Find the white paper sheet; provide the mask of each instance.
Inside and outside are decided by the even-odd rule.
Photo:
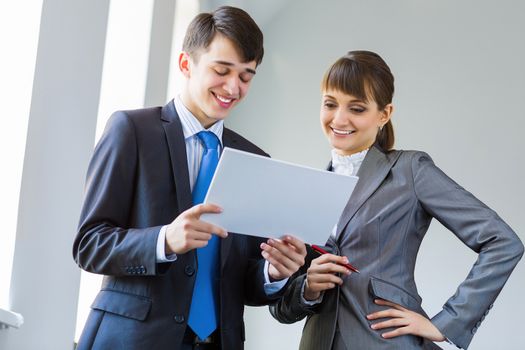
[[[230,232],[265,237],[277,238],[285,234],[293,235],[310,244],[324,245],[329,237],[341,214],[357,182],[358,177],[340,175],[324,170],[315,169],[252,154],[225,147],[204,202],[217,204],[223,208],[222,214],[203,214],[200,219],[219,225]]]

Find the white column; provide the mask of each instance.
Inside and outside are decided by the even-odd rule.
[[[155,0],[153,9],[149,55],[147,80],[144,103],[145,107],[163,105],[173,96],[167,96],[170,68],[171,54],[174,22],[175,6],[176,1],[170,0]]]
[[[46,0],[43,4],[38,50],[31,105],[19,208],[17,234],[10,294],[10,307],[24,316],[25,324],[18,330],[7,330],[1,337],[6,349],[68,350],[73,348],[73,340],[80,271],[74,263],[71,251],[83,195],[83,185],[87,162],[92,151],[95,133],[109,1]]]

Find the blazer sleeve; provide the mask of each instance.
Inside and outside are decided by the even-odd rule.
[[[444,305],[442,310],[430,320],[448,339],[458,346],[466,349],[470,343],[474,334],[506,282],[514,268],[524,253],[523,245],[518,237],[513,231],[496,213],[451,179],[438,168],[427,154],[418,151],[412,158],[412,167],[415,193],[423,209],[452,232],[466,245],[478,254],[478,258],[472,267],[466,279],[460,284],[455,293]]]
[[[134,197],[137,160],[137,146],[134,125],[125,112],[117,112],[112,115],[100,140],[96,147],[88,168],[86,183],[84,203],[82,208],[78,232],[73,245],[73,256],[78,265],[86,271],[99,274],[118,276],[131,275],[153,275],[156,271],[156,242],[161,226],[137,229],[129,227],[131,206]]]
[[[244,304],[251,306],[260,306],[267,305],[271,302],[280,297],[285,289],[286,285],[274,294],[267,295],[264,288],[265,281],[264,274],[264,270],[265,260],[256,255],[248,258],[248,266],[244,281]],[[258,248],[257,240],[251,245]],[[260,253],[256,253],[260,256]]]
[[[303,286],[306,276],[307,270],[311,264],[312,260],[319,256],[307,244],[307,255],[305,259],[305,264],[291,277],[280,298],[274,303],[270,305],[269,310],[272,316],[278,321],[282,323],[289,324],[299,321],[306,317],[314,314],[323,306],[323,302],[333,296],[325,294],[331,294],[330,291],[325,291],[322,302],[312,305],[304,303],[302,298]]]

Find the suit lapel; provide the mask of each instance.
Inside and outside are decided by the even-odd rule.
[[[176,189],[177,200],[179,211],[182,212],[188,209],[192,206],[192,199],[189,181],[189,174],[187,166],[187,158],[185,141],[181,123],[172,101],[162,108],[161,115],[162,120],[169,151]]]
[[[229,253],[233,239],[233,235],[229,234],[227,238],[221,240],[220,250],[221,264],[221,271],[224,266],[227,259],[226,259]],[[223,144],[223,147],[237,148],[237,141],[232,133],[230,133],[228,129],[224,128],[222,140]]]
[[[369,197],[373,194],[383,181],[399,156],[401,152],[389,153],[393,156],[389,157],[375,146],[370,148],[358,172],[359,179],[353,192],[342,213],[336,228],[336,238],[339,242],[342,233],[350,220]]]

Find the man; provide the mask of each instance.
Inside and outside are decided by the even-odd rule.
[[[116,112],[111,118],[95,151],[88,170],[85,201],[72,253],[78,265],[87,271],[105,275],[102,287],[94,302],[77,349],[171,349],[242,349],[244,338],[243,305],[264,305],[278,298],[287,279],[304,263],[305,245],[293,237],[265,242],[258,238],[227,233],[224,229],[200,220],[202,213],[219,213],[221,209],[213,204],[201,204],[221,149],[229,147],[264,155],[263,151],[239,135],[223,126],[223,121],[247,93],[252,79],[263,56],[262,33],[251,17],[242,10],[231,7],[222,7],[211,13],[200,14],[190,23],[179,59],[179,67],[185,78],[182,94],[163,107]]]

